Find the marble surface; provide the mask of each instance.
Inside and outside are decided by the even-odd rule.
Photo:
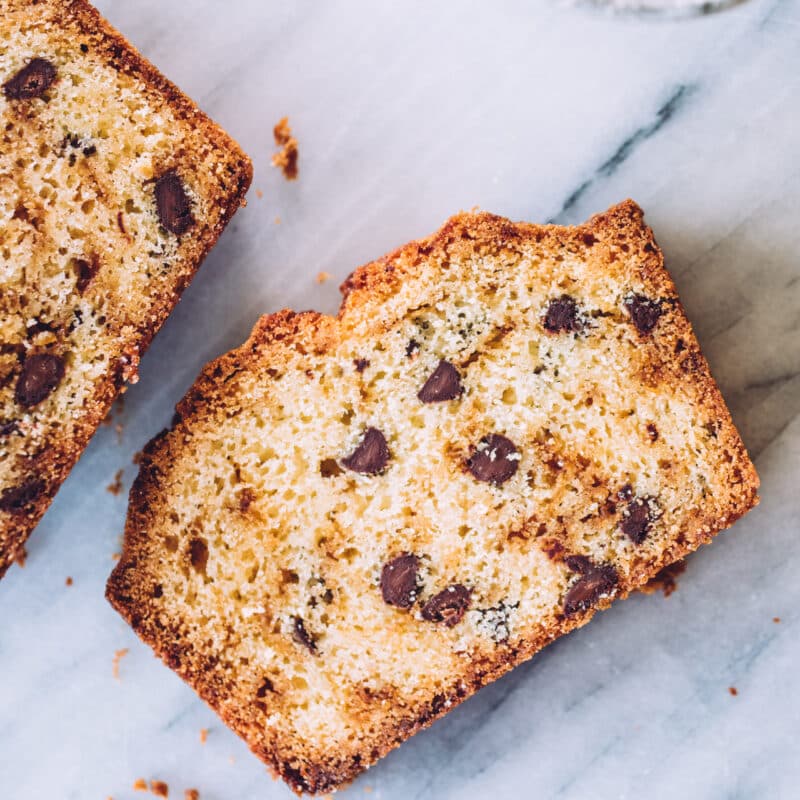
[[[800,295],[800,3],[796,0],[751,0],[723,13],[683,21],[609,16],[593,8],[530,0],[383,3],[239,0],[103,0],[99,6],[136,45],[241,141],[256,163],[252,194],[142,362],[141,377],[110,425],[99,432],[30,541],[28,563],[0,581],[0,796],[7,800],[127,800],[137,777],[165,779],[174,797],[195,786],[204,800],[243,800],[291,796],[178,678],[153,657],[102,599],[123,524],[126,500],[105,490],[120,468],[126,492],[135,474],[131,456],[160,429],[204,362],[243,340],[259,314],[286,306],[334,311],[338,284],[354,266],[436,228],[450,213],[476,205],[518,219],[575,222],[630,195],[645,208],[709,360],[762,477],[762,506],[693,558],[672,597],[639,596],[618,605],[487,689],[384,760],[340,795],[349,798],[469,800],[481,798],[797,798],[800,791],[800,693],[797,676],[800,641]],[[288,113],[300,143],[300,181],[287,184],[270,165],[272,124]],[[112,676],[112,655],[124,647],[119,681]],[[317,285],[319,271],[329,271],[336,279]]]

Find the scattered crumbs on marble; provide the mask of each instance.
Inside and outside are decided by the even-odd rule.
[[[320,271],[317,275],[315,280],[317,284],[321,284],[326,282],[334,276],[332,274],[326,271]]]
[[[20,568],[24,568],[26,563],[27,557],[27,550],[25,546],[21,545],[18,549],[15,558],[15,562]]]
[[[151,779],[150,784],[150,791],[155,797],[168,798],[169,794],[169,788],[166,782],[159,780]]]
[[[122,423],[117,423],[115,426],[115,430],[117,437],[117,443],[118,445],[122,444],[123,434],[124,429]]]
[[[280,168],[286,180],[295,180],[298,175],[298,163],[299,153],[297,140],[293,136],[287,117],[283,117],[274,127],[273,132],[275,143],[281,149],[271,157],[271,162],[273,166]]]
[[[734,697],[738,695],[738,691],[736,687],[731,686],[728,690],[732,697],[733,695]]]
[[[112,495],[117,496],[122,492],[122,479],[124,471],[121,467],[115,474],[113,482],[106,487],[107,491],[111,493]]]
[[[373,787],[370,785],[365,785],[363,788],[364,793],[371,794],[373,791]]]
[[[191,788],[184,791],[184,800],[199,800],[199,792],[196,788]]]
[[[123,648],[115,651],[112,661],[112,672],[113,676],[116,680],[120,680],[120,672],[119,668],[121,659],[127,655],[129,651],[128,648]]]
[[[639,591],[649,595],[661,589],[665,598],[669,596],[678,589],[677,577],[686,570],[687,564],[685,560],[680,560],[663,568],[646,584]]]
[[[143,778],[139,778],[134,781],[132,788],[136,791],[147,791],[147,783]]]
[[[274,224],[278,225],[281,224],[281,218],[280,216],[276,216],[274,222]]]
[[[228,759],[228,760],[231,765],[235,764],[235,759],[233,755],[230,755]]]
[[[118,561],[121,557],[121,553],[119,552],[114,552],[111,557],[113,561]]]
[[[773,623],[778,624],[781,622],[781,618],[777,616],[772,618]]]
[[[257,188],[255,193],[258,199],[262,199],[264,195],[263,191]]]
[[[200,743],[202,744],[206,744],[208,737],[208,732],[209,732],[207,728],[201,728],[199,733]]]
[[[71,576],[67,576],[65,580],[65,584],[68,588],[69,587],[73,585],[73,579]]]

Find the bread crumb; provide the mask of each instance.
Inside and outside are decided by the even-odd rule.
[[[133,789],[137,791],[147,791],[147,785],[146,781],[142,778],[138,778],[133,784]]]
[[[120,680],[120,676],[119,667],[121,659],[128,654],[129,651],[128,648],[123,648],[115,651],[114,656],[112,662],[112,674],[115,679]]]
[[[121,553],[117,552],[113,552],[111,557],[113,561],[118,561],[121,557]]]
[[[372,793],[374,788],[370,785],[366,785],[363,787],[363,791],[368,794]]]
[[[14,561],[20,568],[24,568],[27,560],[27,550],[23,544],[18,549],[15,556]]]
[[[660,589],[663,591],[664,597],[669,597],[677,588],[677,576],[681,574],[685,571],[687,565],[685,560],[680,560],[665,567],[661,570],[646,584],[639,590],[647,595],[652,594]]]
[[[233,755],[229,756],[228,760],[230,764],[234,764],[235,763],[235,759]]]
[[[256,192],[255,192],[258,199],[262,199],[263,197],[263,191],[259,189],[257,189]]]
[[[208,729],[206,728],[201,728],[200,731],[200,740],[201,744],[205,744],[207,742],[208,734]]]
[[[168,798],[169,794],[169,788],[166,782],[158,780],[150,780],[150,790],[153,795],[163,798]]]
[[[193,789],[186,789],[184,793],[184,800],[199,800],[199,793],[197,789],[191,788]]]
[[[271,157],[272,165],[281,169],[285,178],[289,180],[295,180],[298,175],[298,142],[291,134],[291,128],[288,122],[288,117],[284,117],[275,125],[273,132],[276,145],[282,149]]]
[[[281,218],[280,216],[276,216],[274,222],[274,224],[278,225],[281,224]]]
[[[122,489],[122,479],[124,471],[123,469],[119,469],[115,474],[114,481],[106,487],[108,492],[109,492],[115,496],[117,496],[121,493]]]
[[[777,617],[773,617],[773,623],[779,624],[781,622],[781,618],[776,616]]]
[[[333,276],[332,274],[326,271],[322,271],[317,274],[316,279],[316,284],[321,284],[331,279]]]
[[[728,690],[732,697],[733,696],[737,696],[738,694],[738,690],[734,687],[730,686]]]
[[[65,586],[69,587],[73,585],[73,579],[71,576],[67,576],[65,582]]]

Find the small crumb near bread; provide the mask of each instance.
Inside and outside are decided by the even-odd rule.
[[[121,467],[115,474],[114,479],[105,489],[114,496],[119,496],[123,488],[122,480],[124,471]]]
[[[258,199],[262,199],[264,195],[263,191],[259,189],[257,189],[255,193]]]
[[[153,795],[160,798],[169,798],[169,788],[166,782],[159,780],[150,780],[150,790]]]
[[[315,280],[317,284],[322,284],[330,280],[333,276],[332,274],[326,271],[320,271],[317,275]]]
[[[777,617],[773,617],[773,623],[778,624],[781,622],[781,618],[776,616]]]
[[[200,796],[199,792],[196,788],[192,788],[184,790],[184,800],[199,800]]]
[[[148,786],[146,780],[142,778],[137,778],[134,782],[132,786],[133,790],[138,791],[148,791]]]
[[[120,665],[121,659],[125,657],[129,652],[129,648],[123,648],[115,651],[112,661],[112,675],[116,680],[120,680]]]
[[[738,696],[739,693],[737,688],[732,686],[731,685],[728,690],[731,696]]]
[[[207,728],[201,728],[199,733],[200,743],[204,745],[206,744],[208,737],[208,732],[209,732]]]
[[[71,576],[67,576],[65,580],[65,585],[70,588],[73,584],[73,579]]]
[[[286,180],[295,180],[298,176],[298,163],[299,153],[297,139],[293,136],[287,117],[283,117],[275,126],[273,131],[275,143],[281,149],[271,157],[272,165],[281,169]]]

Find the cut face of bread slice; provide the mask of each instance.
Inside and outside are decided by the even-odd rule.
[[[3,0],[0,15],[0,310],[0,577],[20,553],[25,541],[125,382],[135,382],[139,358],[242,200],[251,178],[251,164],[236,144],[147,62],[85,2]]]
[[[178,407],[175,426],[149,444],[131,498],[123,555],[108,584],[108,598],[139,634],[297,791],[331,791],[480,688],[713,537],[755,504],[758,480],[696,341],[641,211],[630,200],[576,228],[517,224],[486,214],[458,214],[437,233],[357,270],[343,286],[346,296],[338,318],[285,311],[262,319],[245,345],[210,364]]]

